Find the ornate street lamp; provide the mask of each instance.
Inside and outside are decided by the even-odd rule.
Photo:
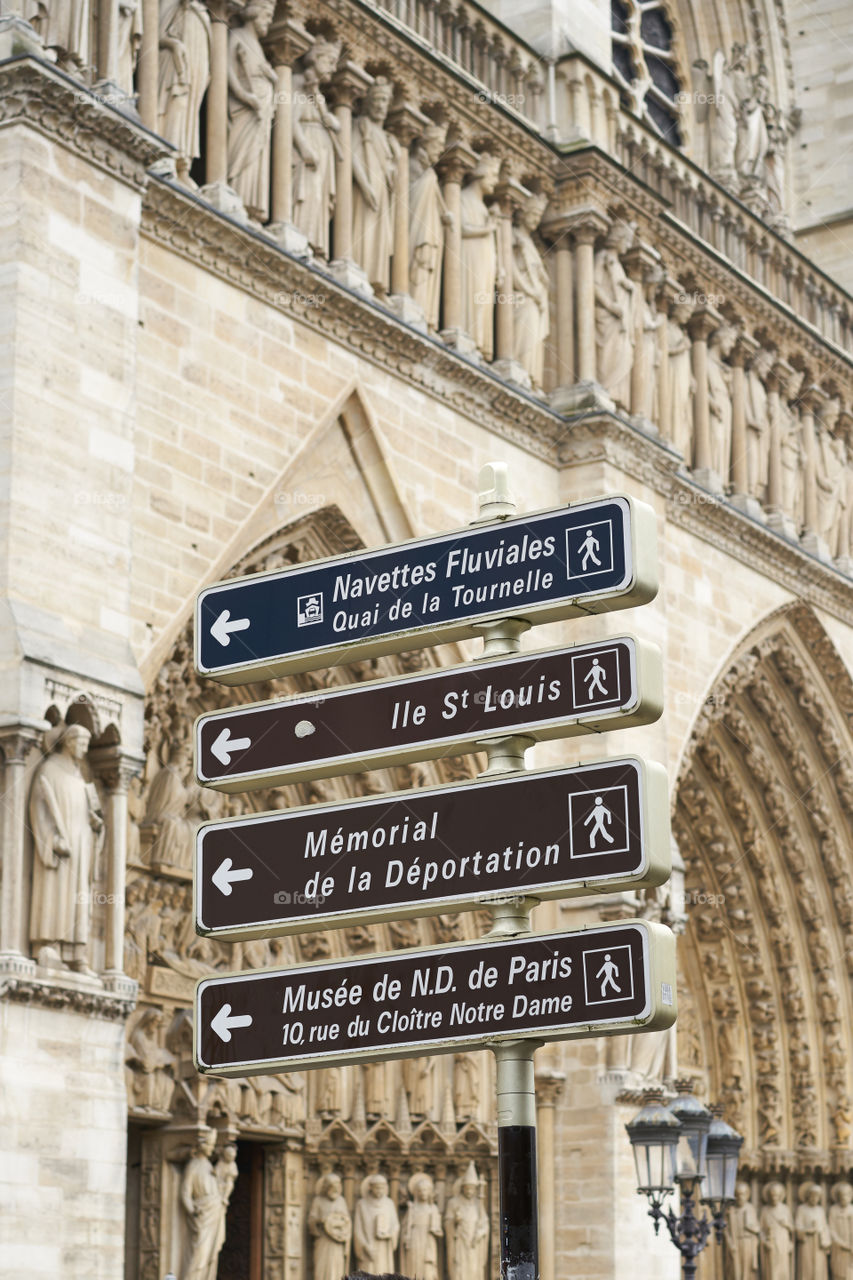
[[[713,1226],[718,1240],[722,1238],[726,1206],[733,1201],[741,1137],[716,1114],[712,1114],[690,1091],[690,1081],[677,1081],[677,1097],[665,1107],[662,1091],[650,1091],[645,1095],[643,1108],[626,1127],[633,1149],[637,1173],[638,1192],[646,1196],[650,1204],[649,1213],[658,1234],[661,1220],[666,1223],[670,1238],[682,1255],[684,1280],[694,1280],[696,1273],[696,1257],[704,1249]],[[663,1208],[663,1202],[678,1184],[680,1195],[680,1214]],[[697,1194],[711,1212],[697,1217],[694,1208]]]

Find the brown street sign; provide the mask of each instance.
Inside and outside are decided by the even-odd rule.
[[[248,683],[367,657],[435,645],[476,635],[484,623],[510,617],[542,623],[640,605],[653,599],[657,591],[656,517],[649,505],[618,495],[372,550],[367,550],[212,585],[199,594],[196,607],[195,656],[197,671],[228,684]]]
[[[356,772],[477,750],[485,741],[514,732],[541,741],[656,721],[662,710],[662,660],[659,649],[628,635],[596,643],[473,663],[433,672],[345,687],[326,693],[252,705],[201,716],[195,725],[197,773],[200,782],[227,793]]]
[[[672,870],[666,771],[659,764],[628,758],[544,771],[498,775],[447,787],[416,789],[368,799],[278,811],[202,826],[197,835],[194,877],[196,932],[227,938],[268,937],[330,927],[468,909],[505,897],[562,898],[664,883]]]
[[[666,927],[640,920],[582,930],[408,951],[202,979],[195,992],[194,1053],[197,1070],[222,1076],[240,1076],[363,1061],[491,1047],[509,1039],[554,1040],[663,1029],[675,1022],[675,939]]]

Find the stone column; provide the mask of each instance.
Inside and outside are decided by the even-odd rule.
[[[112,105],[117,105],[117,99],[122,99],[132,106],[132,102],[116,82],[118,58],[118,0],[100,0],[97,9],[97,49],[96,53],[98,78],[94,90],[104,96],[109,96]]]
[[[206,167],[205,184],[200,194],[218,210],[242,222],[248,220],[241,199],[227,183],[228,107],[228,14],[227,0],[208,0],[207,5],[211,19],[210,79],[206,97]]]
[[[425,331],[426,321],[421,308],[409,294],[410,245],[409,240],[410,210],[409,206],[410,150],[412,143],[429,123],[429,119],[409,103],[403,103],[390,111],[386,120],[387,129],[398,139],[400,149],[396,174],[394,213],[394,240],[391,270],[391,292],[386,304],[400,319]]]
[[[329,266],[330,273],[343,284],[368,296],[372,296],[373,291],[364,272],[352,259],[353,178],[352,171],[352,109],[354,100],[365,93],[371,82],[371,76],[353,63],[347,60],[337,71],[331,83],[329,97],[340,125],[339,139],[341,156],[336,162],[336,200],[332,231],[332,244],[333,260]]]
[[[158,125],[159,34],[159,0],[141,0],[142,10],[142,35],[137,66],[138,110],[142,124],[155,133]]]
[[[128,752],[119,745],[91,749],[89,760],[105,791],[106,869],[107,916],[105,923],[105,953],[104,976],[105,985],[118,993],[133,996],[136,984],[123,973],[123,954],[125,930],[127,842],[127,795],[130,782],[144,767],[145,757]]]
[[[570,386],[575,380],[575,343],[573,257],[571,240],[568,231],[562,231],[553,243],[555,259],[556,309],[556,329],[557,367],[555,371],[556,387]]]
[[[792,541],[797,541],[798,533],[793,520],[782,508],[783,487],[782,466],[781,411],[780,398],[793,372],[792,367],[785,361],[780,359],[774,362],[767,379],[767,402],[770,431],[767,496],[767,524],[770,529]]]
[[[703,306],[696,310],[688,323],[688,329],[692,342],[692,364],[695,383],[694,411],[693,472],[698,483],[716,493],[722,494],[722,482],[712,469],[709,402],[707,367],[707,338],[721,324],[721,316],[709,307]]]
[[[566,1077],[564,1073],[547,1066],[535,1072],[538,1163],[540,1271],[541,1280],[559,1280],[556,1267],[556,1203],[555,1144],[555,1109],[564,1087]]]
[[[637,425],[647,432],[657,434],[657,425],[652,421],[651,410],[653,399],[654,367],[649,367],[644,336],[644,307],[642,302],[647,300],[647,290],[662,279],[661,259],[659,253],[650,246],[638,241],[623,257],[624,266],[629,277],[635,284],[640,303],[635,309],[634,344],[634,360],[631,373],[631,413]]]
[[[665,275],[658,283],[655,293],[655,305],[659,316],[658,337],[658,426],[661,437],[670,442],[673,437],[672,409],[669,379],[669,345],[668,322],[670,310],[675,300],[681,293],[681,289],[677,282]]]
[[[801,412],[801,433],[804,457],[804,529],[801,541],[805,550],[829,564],[832,559],[828,547],[820,535],[820,520],[818,500],[817,455],[818,450],[816,416],[820,414],[827,398],[820,387],[810,383],[800,394],[799,401]]]
[[[572,386],[558,386],[551,396],[552,406],[560,412],[571,413],[585,409],[596,408],[613,411],[613,402],[596,380],[594,248],[596,239],[609,227],[608,219],[597,209],[586,207],[549,220],[549,227],[559,226],[572,236],[575,248],[574,261],[574,279],[575,289],[573,313],[576,324],[576,345],[577,359],[573,361],[576,380]]]
[[[442,322],[441,337],[446,343],[467,354],[474,355],[476,351],[473,341],[462,329],[462,305],[461,252],[462,237],[461,218],[461,188],[464,175],[475,167],[478,157],[463,139],[456,139],[447,149],[436,167],[442,184],[442,192],[450,219],[445,228],[445,250],[443,259]]]
[[[730,356],[732,371],[732,424],[731,469],[732,493],[730,499],[732,505],[759,522],[764,522],[764,513],[757,499],[748,493],[748,441],[746,417],[746,369],[759,348],[759,343],[748,334],[740,334]]]
[[[512,244],[513,217],[527,193],[519,183],[510,177],[501,181],[496,190],[499,213],[498,234],[498,279],[503,282],[499,285],[496,309],[496,340],[495,359],[492,365],[492,370],[507,381],[529,389],[532,381],[526,371],[514,357],[513,251]]]
[[[33,747],[38,744],[46,724],[32,725],[19,724],[0,728],[0,748],[3,758],[3,802],[0,826],[2,845],[3,873],[0,882],[0,974],[34,975],[36,966],[29,956],[27,871],[25,859],[25,833],[28,825],[26,760]]]
[[[271,150],[272,154],[271,221],[264,231],[288,252],[306,258],[311,256],[306,236],[292,224],[293,110],[292,66],[311,46],[312,38],[306,30],[289,18],[283,18],[272,24],[264,47],[276,73],[276,110],[273,122]]]

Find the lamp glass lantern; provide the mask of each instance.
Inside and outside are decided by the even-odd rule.
[[[708,1134],[712,1121],[712,1112],[690,1092],[691,1081],[676,1081],[677,1096],[669,1105],[669,1111],[679,1124],[679,1137],[677,1159],[676,1178],[680,1184],[694,1184],[705,1177]]]
[[[676,1170],[676,1154],[680,1131],[679,1121],[664,1103],[662,1090],[650,1090],[645,1095],[643,1108],[626,1126],[634,1157],[638,1192],[647,1196],[653,1205],[659,1207],[666,1195],[674,1190]]]
[[[722,1119],[721,1110],[715,1107],[712,1121],[707,1135],[706,1158],[706,1174],[703,1184],[702,1199],[718,1217],[726,1205],[734,1202],[740,1150],[744,1138]]]

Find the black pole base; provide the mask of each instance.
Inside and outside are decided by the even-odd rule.
[[[535,1126],[519,1126],[498,1127],[498,1142],[500,1186],[501,1280],[539,1280],[537,1160],[536,1162],[536,1131]]]

